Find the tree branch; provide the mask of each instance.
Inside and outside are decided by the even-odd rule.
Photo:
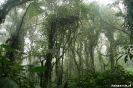
[[[129,36],[130,34],[124,30],[118,28],[113,25],[112,25],[103,19],[102,18],[101,16],[100,18],[101,20],[108,25],[113,28],[117,30],[121,31]]]
[[[35,1],[33,0],[9,0],[4,4],[3,4],[1,9],[0,10],[0,24],[3,22],[6,17],[6,16],[9,12],[10,10],[16,6],[21,5],[24,3],[28,2],[29,1]]]

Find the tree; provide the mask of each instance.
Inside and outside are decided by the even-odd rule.
[[[12,11],[10,10],[16,6],[22,5],[23,4],[29,1],[34,1],[32,0],[9,0],[4,4],[3,4],[0,10],[0,24],[5,20],[6,16],[9,12],[10,11]]]
[[[132,45],[133,42],[133,10],[132,12],[133,6],[133,1],[131,0],[124,0],[124,4],[126,8],[127,16],[126,14],[124,26],[130,31],[130,41]]]

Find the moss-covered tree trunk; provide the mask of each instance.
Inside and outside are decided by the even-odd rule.
[[[110,30],[111,31],[108,30],[106,34],[105,32],[105,34],[108,39],[110,44],[109,49],[109,57],[111,68],[112,69],[114,67],[115,63],[115,57],[114,59],[115,51],[115,47],[114,40],[115,42],[113,34],[114,32]]]

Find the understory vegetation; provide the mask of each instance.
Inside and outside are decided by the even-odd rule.
[[[4,2],[0,4],[1,5],[0,10],[0,88],[118,88],[116,87],[125,88],[132,88],[133,86],[133,46],[133,0],[114,0],[110,3],[106,4],[94,1],[88,0],[4,0]]]

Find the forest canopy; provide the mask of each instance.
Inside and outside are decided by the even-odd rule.
[[[5,88],[70,88],[105,88],[120,87],[124,88],[133,86],[133,64],[132,66],[133,60],[133,20],[133,0],[112,0],[112,3],[104,4],[96,1],[88,0],[89,1],[83,0],[4,0],[0,7],[0,87]]]

